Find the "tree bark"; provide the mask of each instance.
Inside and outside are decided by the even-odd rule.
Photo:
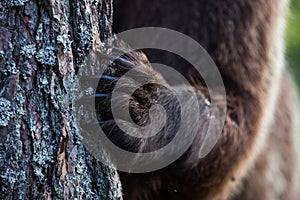
[[[112,166],[108,167],[93,158],[83,146],[80,130],[76,124],[74,108],[75,97],[78,93],[78,88],[76,72],[82,67],[82,63],[91,48],[95,48],[95,42],[98,37],[102,41],[112,36],[111,28],[112,22],[112,0],[0,0],[0,7],[0,188],[0,199],[121,199],[120,184],[116,169]]]

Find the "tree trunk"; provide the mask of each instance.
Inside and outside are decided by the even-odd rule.
[[[102,41],[111,37],[112,13],[112,0],[0,0],[0,7],[0,143],[0,199],[121,199],[120,184],[117,173],[113,166],[107,167],[92,157],[83,146],[80,131],[75,122],[74,103],[78,90],[77,78],[76,74],[90,49],[95,47],[95,42],[98,37]]]

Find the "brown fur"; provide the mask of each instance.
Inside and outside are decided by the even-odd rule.
[[[220,139],[210,154],[201,160],[194,160],[196,168],[178,169],[175,164],[156,172],[145,174],[121,174],[125,199],[204,199],[286,199],[291,200],[296,199],[299,192],[299,165],[300,143],[296,143],[299,134],[296,127],[298,118],[293,112],[298,112],[298,104],[293,85],[284,71],[282,32],[287,3],[282,0],[190,0],[186,1],[172,0],[122,0],[116,4],[114,21],[116,32],[136,27],[151,26],[165,27],[177,30],[192,37],[205,47],[219,68],[224,81],[229,101],[225,125]],[[186,71],[183,63],[175,63],[178,70],[189,76],[190,72]],[[149,57],[153,56],[150,52]]]

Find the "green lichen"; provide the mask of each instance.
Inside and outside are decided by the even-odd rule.
[[[48,85],[49,83],[46,75],[44,73],[44,75],[39,78],[41,79],[39,79],[41,84],[44,85]]]
[[[11,188],[15,188],[18,186],[15,184],[19,183],[20,178],[21,179],[25,179],[26,177],[25,173],[26,172],[22,171],[19,173],[15,173],[17,172],[13,170],[8,168],[7,170],[6,168],[6,173],[5,173],[7,177],[8,183],[10,184]]]
[[[24,107],[23,109],[23,104],[24,104],[26,99],[24,90],[18,85],[17,88],[17,92],[19,92],[15,95],[14,100],[14,104],[13,102],[12,107],[14,113],[14,117],[15,116],[21,117],[20,116],[25,114]]]
[[[22,45],[20,52],[21,55],[25,55],[27,58],[31,59],[36,53],[36,49],[35,44],[31,44],[23,46]]]
[[[66,178],[66,183],[71,185],[77,183],[81,186],[76,188],[77,198],[80,199],[95,199],[94,193],[92,191],[92,176],[90,175],[85,161],[86,155],[85,151],[82,145],[77,145],[70,153],[70,155],[69,160],[75,168],[75,170],[72,174],[68,174]]]
[[[93,0],[83,1],[69,1],[53,0],[50,5],[49,1],[9,0],[0,0],[0,21],[7,23],[10,28],[1,32],[12,32],[4,40],[4,49],[0,50],[0,87],[6,88],[2,95],[12,95],[7,99],[0,99],[0,128],[9,131],[4,140],[0,142],[0,199],[39,199],[45,197],[53,199],[118,199],[121,193],[115,188],[119,188],[119,182],[115,178],[115,170],[109,171],[98,161],[88,154],[82,143],[82,138],[78,129],[75,124],[71,106],[79,87],[71,68],[67,65],[57,66],[59,56],[64,61],[84,60],[93,43],[93,36],[99,32],[94,28],[107,29],[109,28],[96,25],[93,29],[92,24],[98,22],[97,18],[108,14],[110,8],[103,8],[103,13],[97,12],[106,1]],[[57,160],[60,150],[64,150],[68,172],[63,179],[60,173]],[[23,7],[4,8],[5,12],[1,13],[1,5],[20,6],[24,4]],[[87,14],[87,5],[92,12]],[[67,137],[62,135],[64,129]],[[70,4],[72,4],[72,12],[70,12]],[[1,123],[8,127],[2,128]],[[27,187],[29,180],[31,187]],[[66,54],[61,56],[61,51]],[[72,31],[72,38],[69,36]],[[92,22],[91,17],[95,18]]]
[[[37,31],[35,38],[37,42],[41,42],[43,37],[43,23],[39,23]]]
[[[4,51],[2,50],[0,50],[0,73],[3,73],[4,76],[13,74],[15,75],[19,73],[19,71],[16,66],[15,61],[13,58],[14,45],[10,42],[6,43],[8,49]],[[2,44],[1,42],[0,44]],[[7,29],[6,30],[7,32]]]
[[[4,147],[6,154],[5,156],[6,158],[7,163],[5,168],[6,170],[0,174],[1,184],[3,180],[3,182],[6,183],[6,188],[0,192],[0,197],[1,195],[2,197],[1,192],[7,193],[11,193],[9,191],[5,189],[9,188],[19,192],[17,194],[18,199],[24,199],[24,189],[26,186],[27,181],[26,180],[26,173],[22,167],[18,164],[23,161],[21,161],[23,153],[22,148],[23,150],[23,145],[21,139],[20,129],[21,125],[21,120],[17,118],[19,117],[14,117],[14,121],[13,122],[14,128],[10,130],[10,132],[7,136],[6,140],[4,143]]]
[[[38,82],[38,86],[41,91],[39,92],[41,93],[50,94],[51,92],[51,76],[48,75],[46,71],[46,70],[44,71],[40,74],[37,76]]]
[[[2,59],[0,54],[0,72],[4,74],[2,75],[15,75],[19,74],[19,70],[18,70],[14,61],[9,58],[11,57],[7,56],[3,58]]]
[[[70,52],[71,47],[71,43],[72,43],[69,39],[69,35],[67,34],[63,34],[65,35],[61,35],[57,36],[57,42],[58,44],[62,44],[63,46],[63,52],[66,54],[69,50]]]
[[[27,2],[30,0],[6,0],[3,2],[7,5],[6,6],[10,7],[17,6],[22,6]]]
[[[0,126],[7,126],[9,121],[13,116],[13,112],[11,106],[11,102],[3,98],[0,98]]]
[[[89,45],[90,48],[91,45],[91,41],[92,43],[93,37],[92,32],[90,31],[88,26],[83,24],[80,24],[79,27],[80,33],[79,31],[80,39],[85,42],[85,44]]]
[[[33,135],[33,155],[31,163],[34,173],[39,182],[43,182],[45,179],[45,173],[46,175],[48,170],[47,166],[52,165],[55,161],[55,156],[57,156],[58,146],[58,141],[60,137],[59,133],[56,138],[51,137],[52,133],[49,118],[49,103],[48,97],[39,95],[45,92],[41,92],[42,88],[40,90],[33,94],[34,98],[32,99],[36,106],[38,104],[37,111],[40,115],[39,120],[40,121],[37,127],[36,124],[35,118],[30,119],[28,124]],[[57,129],[58,127],[61,131],[61,126],[58,125]],[[53,113],[52,111],[54,117],[58,113]],[[53,121],[53,123],[57,123],[57,121]]]
[[[55,66],[56,64],[56,60],[57,58],[56,53],[56,49],[52,46],[45,46],[44,48],[40,49],[37,53],[35,57],[36,57],[37,61],[44,65]]]
[[[64,104],[65,95],[61,88],[55,88],[57,89],[53,89],[53,93],[54,92],[51,96],[52,103],[56,109],[61,110],[63,108]]]
[[[55,195],[57,199],[63,199],[64,190],[63,189],[63,185],[61,184],[54,184],[53,188],[54,186],[54,189]]]
[[[12,73],[11,74],[15,75],[19,74],[19,70],[17,68],[15,63],[11,63],[7,65],[8,70]]]

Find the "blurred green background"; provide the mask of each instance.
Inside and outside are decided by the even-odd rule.
[[[291,0],[291,5],[290,7],[291,11],[288,17],[288,24],[286,34],[286,58],[288,62],[289,67],[293,73],[294,77],[298,84],[298,88],[300,89],[300,0]]]

